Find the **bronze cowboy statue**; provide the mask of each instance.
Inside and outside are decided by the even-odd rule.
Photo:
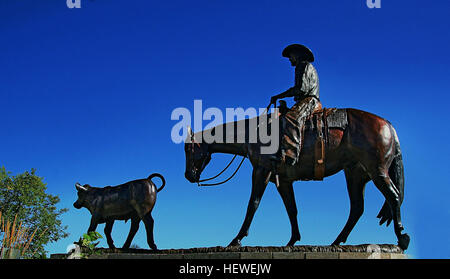
[[[322,109],[319,96],[319,78],[316,70],[311,63],[315,61],[314,56],[310,49],[303,45],[299,44],[293,44],[286,47],[282,52],[282,56],[289,58],[291,65],[295,67],[295,85],[286,91],[271,98],[270,104],[276,104],[277,100],[289,97],[294,97],[296,104],[289,110],[285,113],[281,112],[284,116],[281,120],[282,121],[281,142],[280,150],[272,159],[276,161],[281,161],[290,165],[294,165],[298,160],[300,152],[303,128],[306,120],[315,111]]]
[[[290,110],[284,101],[280,101],[281,142],[279,151],[274,154],[262,153],[262,148],[267,142],[258,135],[256,142],[247,139],[243,142],[238,141],[237,133],[227,134],[238,127],[245,127],[241,134],[249,135],[252,118],[223,124],[195,134],[189,129],[189,134],[185,144],[186,165],[185,176],[189,182],[198,183],[215,179],[225,171],[231,163],[216,176],[206,179],[201,179],[202,172],[210,162],[214,153],[234,154],[242,157],[241,164],[247,157],[253,166],[251,193],[242,227],[228,246],[240,246],[243,238],[247,236],[252,221],[268,183],[274,183],[283,201],[291,224],[291,237],[286,246],[294,245],[301,237],[297,220],[298,213],[293,188],[293,182],[301,180],[321,180],[325,177],[331,176],[343,170],[345,174],[350,203],[350,214],[344,227],[332,244],[339,245],[345,242],[364,211],[364,197],[365,185],[371,180],[384,197],[385,201],[377,217],[380,218],[380,225],[393,223],[394,231],[401,249],[407,249],[410,241],[408,234],[402,233],[404,229],[401,219],[401,207],[404,197],[404,169],[399,140],[393,125],[387,120],[371,113],[352,108],[338,109],[322,109],[319,97],[319,81],[317,72],[313,66],[314,56],[308,48],[302,45],[294,44],[284,49],[283,56],[288,57],[295,68],[295,85],[287,91],[271,98],[271,104],[275,104],[278,99],[294,96],[296,103]],[[233,142],[216,142],[208,143],[196,140],[220,132],[224,138],[235,137]],[[203,186],[219,185],[231,179],[237,170],[228,179],[219,183],[203,184]],[[259,125],[257,129],[269,130],[269,121],[265,127]]]

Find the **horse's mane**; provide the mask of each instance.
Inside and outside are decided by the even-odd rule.
[[[256,116],[258,117],[248,118],[244,119],[220,124],[214,127],[200,131],[194,134],[195,139],[205,139],[205,135],[208,136],[208,135],[215,136],[222,133],[224,143],[247,143],[254,142],[259,140],[259,136],[258,129],[266,128],[267,122],[267,117]],[[270,123],[267,128],[270,134]],[[231,131],[233,133],[230,135]]]

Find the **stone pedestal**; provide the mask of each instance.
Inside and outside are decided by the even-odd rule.
[[[387,244],[367,244],[363,245],[323,246],[303,246],[283,247],[234,247],[230,248],[224,247],[193,248],[187,249],[171,249],[155,251],[140,249],[108,249],[102,248],[96,249],[96,253],[92,254],[87,258],[98,259],[237,259],[235,260],[244,259],[406,259],[408,258],[398,246]],[[50,258],[57,259],[77,259],[83,257],[83,251],[76,249],[67,254],[53,254]]]

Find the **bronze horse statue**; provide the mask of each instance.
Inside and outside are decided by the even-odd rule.
[[[386,199],[378,215],[381,226],[385,221],[388,226],[393,221],[395,233],[397,237],[399,247],[406,251],[410,240],[408,234],[402,234],[403,228],[400,209],[404,195],[404,171],[399,141],[395,130],[389,121],[370,113],[355,109],[340,109],[346,112],[347,125],[343,129],[328,127],[327,132],[328,142],[325,146],[326,159],[324,173],[325,177],[333,175],[344,169],[351,206],[348,219],[344,227],[332,245],[338,245],[346,241],[350,233],[363,213],[364,207],[364,191],[366,183],[372,180],[375,185]],[[271,173],[273,164],[270,159],[270,154],[260,154],[262,144],[258,137],[257,142],[249,142],[247,136],[245,142],[219,143],[212,143],[198,142],[194,140],[206,132],[215,133],[210,130],[201,131],[194,135],[189,127],[189,134],[185,145],[186,165],[185,178],[192,183],[198,183],[202,172],[211,159],[211,155],[215,153],[234,154],[248,158],[253,166],[252,181],[252,190],[245,218],[239,233],[228,246],[240,246],[243,238],[248,235],[250,225],[269,181],[275,183],[275,178]],[[301,150],[299,162],[292,166],[283,163],[278,170],[278,185],[277,189],[283,201],[289,217],[292,233],[287,246],[291,246],[301,239],[297,221],[297,208],[293,188],[293,182],[299,180],[310,180],[314,167],[314,141],[310,138],[311,134],[305,133],[303,146]],[[211,129],[223,129],[224,137],[227,130],[227,126],[231,124],[238,128],[237,122],[231,122],[217,126]],[[249,133],[249,125],[245,125],[245,134]],[[249,119],[241,120],[248,124]]]

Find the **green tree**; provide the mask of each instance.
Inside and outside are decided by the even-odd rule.
[[[29,248],[26,253],[25,257],[31,258],[34,253],[34,258],[46,258],[45,245],[59,240],[68,236],[66,232],[67,226],[63,226],[60,218],[62,214],[69,209],[57,209],[56,205],[60,200],[58,196],[51,195],[46,193],[47,188],[42,177],[37,176],[35,169],[13,176],[5,170],[5,167],[0,167],[0,210],[5,218],[13,220],[17,214],[17,219],[32,231],[36,230],[35,238],[32,241]]]

